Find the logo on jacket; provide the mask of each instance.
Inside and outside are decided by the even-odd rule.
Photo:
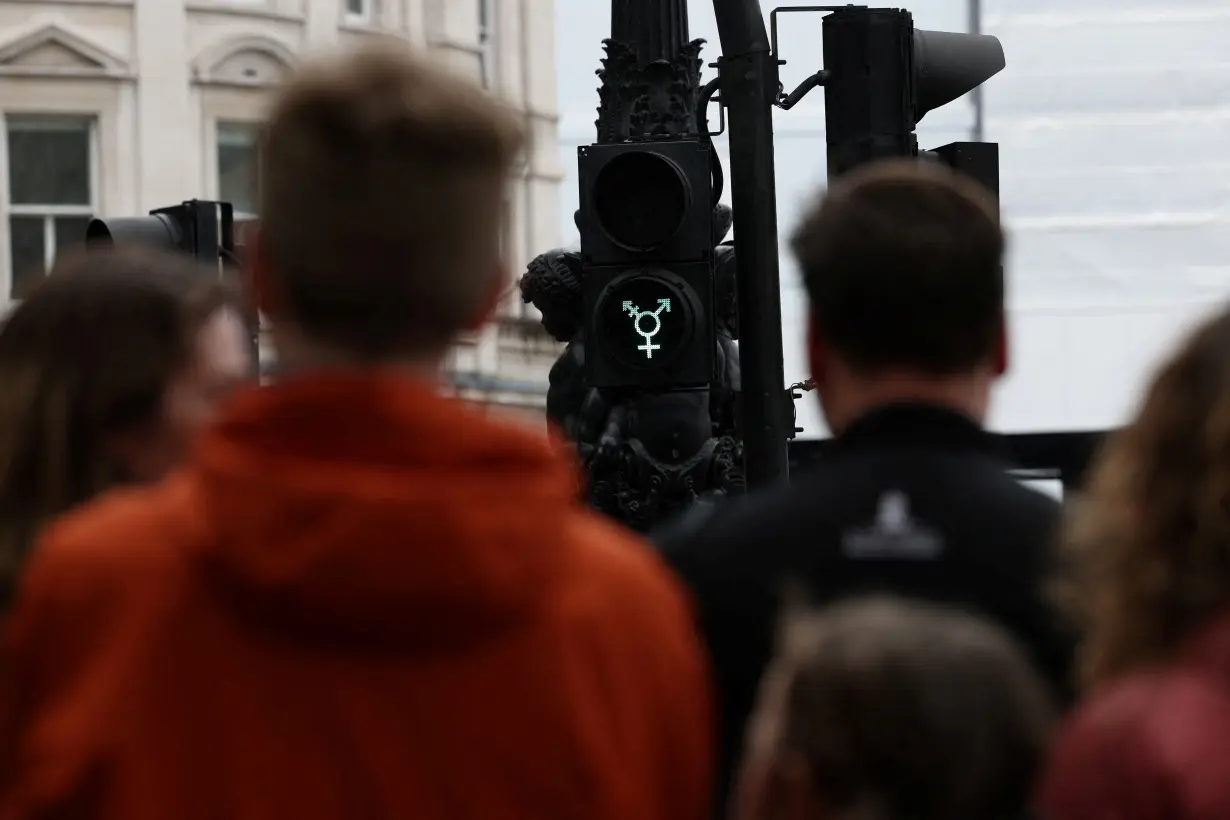
[[[912,518],[910,514],[910,499],[901,491],[891,491],[884,494],[879,501],[875,520],[870,526],[849,530],[843,534],[842,543],[843,552],[847,558],[863,560],[927,560],[937,557],[944,549],[943,539],[938,533]]]

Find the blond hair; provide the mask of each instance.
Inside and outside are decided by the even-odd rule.
[[[258,175],[262,248],[291,318],[316,341],[364,358],[381,359],[437,352],[478,315],[496,288],[506,182],[525,144],[524,130],[517,115],[472,83],[458,77],[399,43],[377,42],[358,51],[306,62],[277,100],[264,135]]]

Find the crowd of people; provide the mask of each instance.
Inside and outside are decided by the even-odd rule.
[[[690,511],[646,541],[583,507],[574,453],[558,437],[500,423],[445,395],[438,378],[452,341],[487,322],[512,276],[499,241],[506,184],[527,144],[523,121],[476,86],[402,47],[380,45],[306,62],[277,97],[262,136],[258,228],[249,239],[237,292],[188,260],[130,247],[68,255],[0,329],[0,820],[263,820],[267,818],[584,818],[588,820],[1214,820],[1230,819],[1230,309],[1199,326],[1153,377],[1134,419],[1109,438],[1084,485],[1059,503],[1018,484],[985,423],[993,386],[1011,362],[1003,266],[1006,240],[993,199],[973,181],[927,162],[879,162],[848,174],[821,194],[792,239],[810,303],[809,367],[835,446],[823,462],[781,487]],[[244,320],[254,309],[270,324],[278,375],[258,385]]]

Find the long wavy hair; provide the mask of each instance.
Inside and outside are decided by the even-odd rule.
[[[199,329],[220,309],[234,303],[230,290],[211,272],[180,256],[130,249],[78,251],[65,257],[5,320],[0,332],[0,613],[7,608],[30,546],[41,528],[53,518],[130,478],[113,453],[114,437],[158,419],[165,390],[171,379],[192,361]]]
[[[1189,635],[1230,604],[1230,308],[1199,327],[1157,371],[1131,424],[1111,436],[1095,461],[1085,492],[1074,501],[1061,546],[1060,601],[1084,631],[1079,670],[1085,687],[1097,687],[1139,668],[1166,661]]]

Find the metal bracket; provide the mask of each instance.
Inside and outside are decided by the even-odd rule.
[[[842,6],[793,6],[779,7],[772,10],[770,14],[770,25],[771,51],[775,57],[779,55],[778,40],[778,29],[777,18],[779,13],[801,13],[824,12],[833,12],[866,7],[849,4]],[[778,59],[778,65],[785,65],[786,61]]]
[[[801,433],[805,432],[804,428],[797,426],[797,413],[796,402],[800,400],[804,392],[809,392],[815,389],[814,380],[809,380],[793,384],[782,392],[782,400],[781,411],[788,422],[787,429],[787,440],[793,440]],[[733,391],[735,398],[735,430],[741,436],[743,421],[742,405],[743,395],[742,391]]]
[[[827,70],[822,69],[809,77],[787,96],[784,91],[784,87],[779,83],[778,98],[774,101],[775,105],[783,110],[789,110],[799,103],[809,92],[818,87],[825,85],[830,75]]]
[[[793,13],[832,12],[864,7],[851,4],[844,6],[791,6],[774,8],[770,14],[770,29],[771,51],[779,66],[786,65],[786,61],[780,58],[778,40],[778,13]],[[799,103],[810,91],[825,84],[830,75],[826,70],[821,69],[802,82],[793,92],[786,94],[783,85],[779,83],[777,99],[773,103],[782,110],[789,110]]]
[[[720,91],[719,93],[710,99],[710,102],[718,104],[719,120],[719,130],[715,132],[709,132],[709,137],[712,138],[718,137],[724,134],[726,130],[726,122],[725,107],[723,103]]]
[[[706,105],[709,103],[717,103],[719,114],[719,130],[716,132],[709,132],[708,135],[710,139],[723,135],[726,130],[726,120],[725,109],[720,90],[719,85],[717,92],[707,100]],[[708,63],[708,68],[720,71],[720,62]]]
[[[798,434],[804,432],[804,428],[797,426],[797,411],[795,403],[801,399],[803,393],[813,391],[816,386],[814,380],[810,379],[791,385],[786,392],[786,402],[791,422],[790,426],[793,431],[789,436],[790,441],[796,438]]]

